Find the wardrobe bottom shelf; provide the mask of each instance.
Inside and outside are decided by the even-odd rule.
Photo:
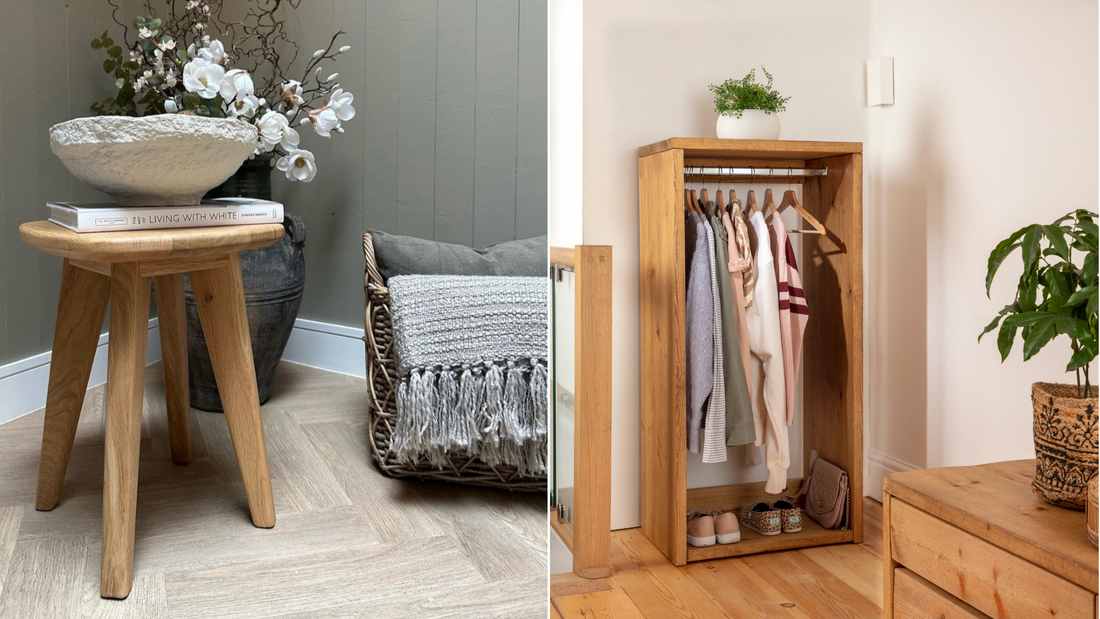
[[[803,529],[797,533],[783,533],[771,536],[762,535],[743,526],[741,528],[741,540],[734,544],[717,544],[706,547],[695,547],[687,544],[687,561],[691,562],[776,551],[850,542],[854,540],[853,530],[826,529],[808,518],[803,517]]]

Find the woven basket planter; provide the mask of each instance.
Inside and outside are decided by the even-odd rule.
[[[1088,536],[1094,546],[1100,546],[1100,542],[1098,542],[1098,514],[1098,479],[1095,475],[1088,485],[1088,499],[1086,513],[1086,525]]]
[[[547,479],[546,475],[532,477],[521,475],[512,467],[491,466],[474,457],[458,454],[448,457],[445,465],[440,468],[423,459],[411,463],[398,461],[391,449],[392,436],[398,417],[396,402],[397,390],[400,383],[395,355],[389,291],[377,267],[371,236],[365,233],[363,243],[366,266],[365,281],[365,330],[367,381],[369,389],[369,424],[373,459],[383,473],[394,478],[415,478],[526,492],[546,493]]]
[[[1097,403],[1098,387],[1093,387],[1089,397],[1078,398],[1076,385],[1041,383],[1034,383],[1032,389],[1034,416],[1034,434],[1037,470],[1032,486],[1035,494],[1053,504],[1084,511],[1087,498],[1087,484],[1097,472],[1098,464]]]

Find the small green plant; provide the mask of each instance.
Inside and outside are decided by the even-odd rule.
[[[763,73],[767,78],[767,85],[755,82],[755,69],[751,70],[745,77],[740,80],[728,79],[720,85],[711,84],[709,88],[714,94],[715,111],[721,115],[742,118],[742,112],[748,109],[761,110],[768,114],[777,113],[785,110],[785,104],[791,97],[783,97],[776,91],[772,89],[773,76],[762,66]]]
[[[1098,239],[1097,214],[1080,208],[1048,225],[1033,224],[1022,228],[996,246],[988,258],[986,281],[987,298],[994,277],[1003,261],[1017,248],[1021,249],[1023,267],[1013,303],[1006,305],[984,330],[978,339],[1000,326],[997,339],[1002,362],[1009,356],[1018,331],[1023,337],[1023,357],[1025,362],[1060,334],[1070,338],[1072,354],[1065,372],[1076,372],[1079,398],[1090,392],[1089,366],[1098,355],[1098,262],[1097,253]],[[1084,255],[1079,267],[1072,259],[1074,250]],[[1085,391],[1081,390],[1081,369],[1085,375]]]

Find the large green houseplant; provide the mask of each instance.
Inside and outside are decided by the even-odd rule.
[[[986,281],[987,297],[994,278],[1003,262],[1019,248],[1023,266],[1013,302],[1006,305],[986,327],[978,339],[996,329],[1002,362],[1007,359],[1018,336],[1023,340],[1023,359],[1027,361],[1048,344],[1065,336],[1069,344],[1069,360],[1065,371],[1075,373],[1076,384],[1035,383],[1032,387],[1037,474],[1032,486],[1036,494],[1054,504],[1084,510],[1088,482],[1097,471],[1097,386],[1091,384],[1090,368],[1098,355],[1098,238],[1096,213],[1080,209],[1067,214],[1049,225],[1033,224],[1022,228],[996,246],[988,258]]]

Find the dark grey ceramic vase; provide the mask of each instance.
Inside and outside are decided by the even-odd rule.
[[[260,402],[266,402],[273,390],[276,370],[283,354],[300,308],[305,278],[304,254],[305,230],[301,217],[285,212],[284,223],[286,234],[279,242],[264,248],[240,253],[245,299]],[[191,406],[202,410],[221,412],[222,406],[189,279],[185,279],[185,291],[188,337],[188,356]],[[248,197],[271,200],[271,155],[247,160],[229,180],[207,193],[206,198],[229,197]]]

